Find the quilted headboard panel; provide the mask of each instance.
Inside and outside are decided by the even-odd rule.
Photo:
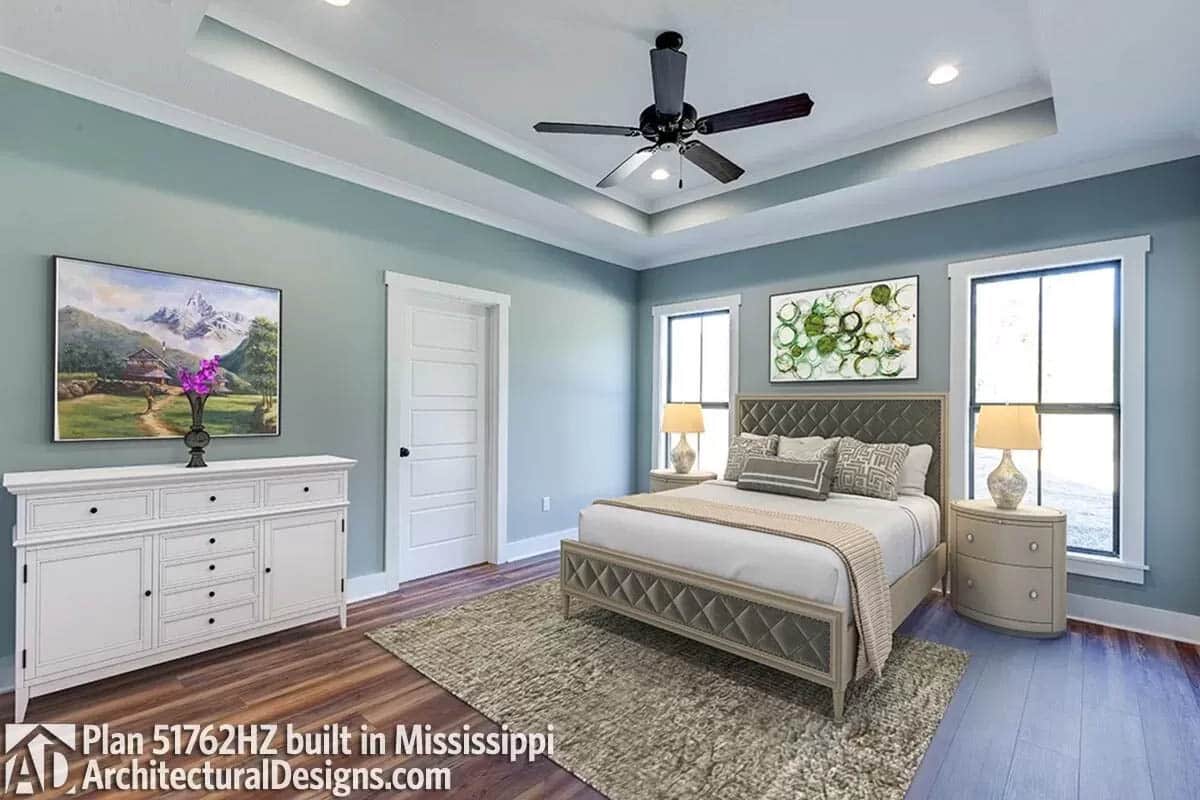
[[[945,480],[946,396],[939,394],[899,394],[895,395],[811,396],[779,395],[739,395],[736,402],[735,433],[774,434],[793,437],[818,435],[823,437],[850,436],[865,442],[900,442],[912,445],[929,444],[935,449],[926,480],[926,493],[940,503],[944,513],[946,506]]]

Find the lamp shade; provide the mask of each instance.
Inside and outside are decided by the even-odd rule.
[[[665,405],[662,422],[662,430],[667,433],[703,432],[705,428],[700,404],[669,403]]]
[[[976,446],[984,448],[1026,450],[1037,450],[1041,448],[1038,417],[1035,407],[1030,405],[1007,405],[1003,406],[983,406],[979,413],[974,440]]]

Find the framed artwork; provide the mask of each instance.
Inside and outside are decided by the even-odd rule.
[[[770,354],[769,377],[771,383],[917,379],[918,275],[895,279],[774,295],[770,297]]]
[[[177,379],[180,367],[195,371],[201,359],[220,355],[219,375],[205,409],[205,427],[212,436],[279,436],[280,405],[282,290],[55,256],[54,440],[59,442],[182,437],[191,425],[190,408]]]

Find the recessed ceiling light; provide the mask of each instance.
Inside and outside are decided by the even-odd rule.
[[[336,7],[344,7],[349,5],[352,0],[324,0],[329,4]]]
[[[652,171],[650,176],[653,180],[660,181],[665,180],[670,177],[669,171],[661,167]]]
[[[935,68],[930,74],[928,78],[928,83],[932,85],[942,85],[951,82],[957,78],[959,74],[959,70],[954,65],[948,64],[944,64]]]

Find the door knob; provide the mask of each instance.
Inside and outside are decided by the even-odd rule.
[[[410,453],[409,448],[401,446],[399,453],[401,458],[409,457]]]

